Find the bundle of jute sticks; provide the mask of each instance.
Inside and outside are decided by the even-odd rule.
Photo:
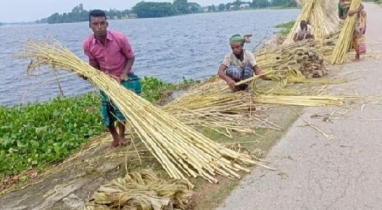
[[[341,64],[345,62],[347,53],[352,44],[353,37],[356,21],[357,15],[354,15],[350,17],[347,17],[344,23],[344,25],[339,36],[339,38],[334,49],[331,59],[331,63],[334,64]],[[352,10],[358,9],[362,2],[362,0],[351,0],[350,7],[349,9]]]
[[[301,12],[296,21],[294,25],[283,44],[288,44],[293,43],[293,39],[296,29],[300,26],[300,22],[303,20],[307,21],[313,28],[313,32],[316,39],[320,40],[324,38],[328,35],[335,32],[339,29],[339,25],[340,19],[338,18],[337,5],[338,1],[328,0],[298,0],[297,2],[302,8]]]

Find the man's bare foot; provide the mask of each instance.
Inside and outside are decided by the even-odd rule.
[[[355,59],[353,59],[353,62],[359,62],[360,60],[360,55],[357,53],[355,57]]]
[[[114,141],[110,144],[109,149],[112,149],[119,146],[120,144],[120,142],[118,141]]]
[[[125,146],[129,144],[130,142],[130,140],[126,140],[126,138],[121,136],[116,136],[112,138],[114,139],[113,140],[109,147],[109,149],[113,149],[113,148],[121,146]]]
[[[119,146],[125,146],[129,144],[130,142],[130,140],[127,140],[127,139],[123,137],[119,137]]]

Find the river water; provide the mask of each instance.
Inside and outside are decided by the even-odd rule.
[[[219,65],[225,54],[230,51],[228,40],[230,36],[237,33],[242,34],[250,33],[254,35],[251,43],[246,45],[246,50],[252,50],[265,35],[270,38],[274,32],[279,31],[273,27],[280,23],[295,20],[298,14],[298,10],[252,10],[234,12],[199,14],[164,18],[121,20],[109,21],[109,28],[125,33],[131,43],[136,55],[136,60],[134,66],[137,76],[154,76],[165,81],[175,83],[181,81],[183,76],[187,78],[200,79],[216,74]],[[52,75],[46,75],[35,78],[26,77],[26,69],[28,61],[15,59],[14,54],[23,49],[26,39],[41,39],[45,36],[51,36],[57,39],[69,48],[82,59],[87,60],[82,51],[82,42],[91,32],[86,21],[81,23],[58,24],[52,25],[45,24],[37,25],[9,26],[0,27],[0,105],[13,105],[33,101],[45,101],[57,96],[59,92],[56,83],[50,83],[36,88],[39,84],[43,84],[50,80]],[[62,78],[61,82],[65,96],[72,96],[84,93],[94,89],[85,81],[74,76]]]

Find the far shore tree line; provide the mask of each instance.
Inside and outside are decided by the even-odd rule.
[[[297,6],[296,0],[254,0],[250,1],[240,0],[235,0],[231,3],[215,5],[203,6],[193,2],[188,2],[188,0],[174,0],[173,3],[163,2],[148,2],[143,1],[136,4],[132,9],[110,9],[105,11],[109,19],[119,19],[142,18],[146,18],[165,17],[184,14],[230,11],[236,10],[255,9],[271,7],[285,8]],[[48,17],[32,22],[17,22],[12,23],[4,22],[0,22],[0,26],[5,25],[9,25],[31,23],[47,23],[52,24],[61,23],[82,22],[88,20],[89,11],[85,9],[82,3],[73,8],[71,12],[63,13],[62,14],[56,13],[53,14]],[[382,0],[363,0],[367,2],[374,2],[382,5]]]
[[[217,12],[241,10],[274,7],[296,7],[297,5],[296,0],[258,0],[246,1],[236,0],[230,3],[216,5],[202,6],[194,2],[188,2],[188,0],[174,0],[173,3],[165,2],[149,2],[143,1],[136,4],[133,8],[121,10],[113,9],[105,10],[106,14],[109,19],[119,19],[142,18],[149,18],[166,17],[178,15],[209,12]],[[54,24],[61,23],[82,22],[88,20],[89,11],[85,9],[82,3],[73,8],[71,12],[61,14],[55,13],[46,18],[36,21],[36,23],[45,23]]]

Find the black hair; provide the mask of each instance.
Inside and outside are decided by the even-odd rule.
[[[91,17],[104,17],[106,21],[106,15],[104,11],[97,9],[95,10],[93,10],[89,12],[89,22],[90,24]]]

